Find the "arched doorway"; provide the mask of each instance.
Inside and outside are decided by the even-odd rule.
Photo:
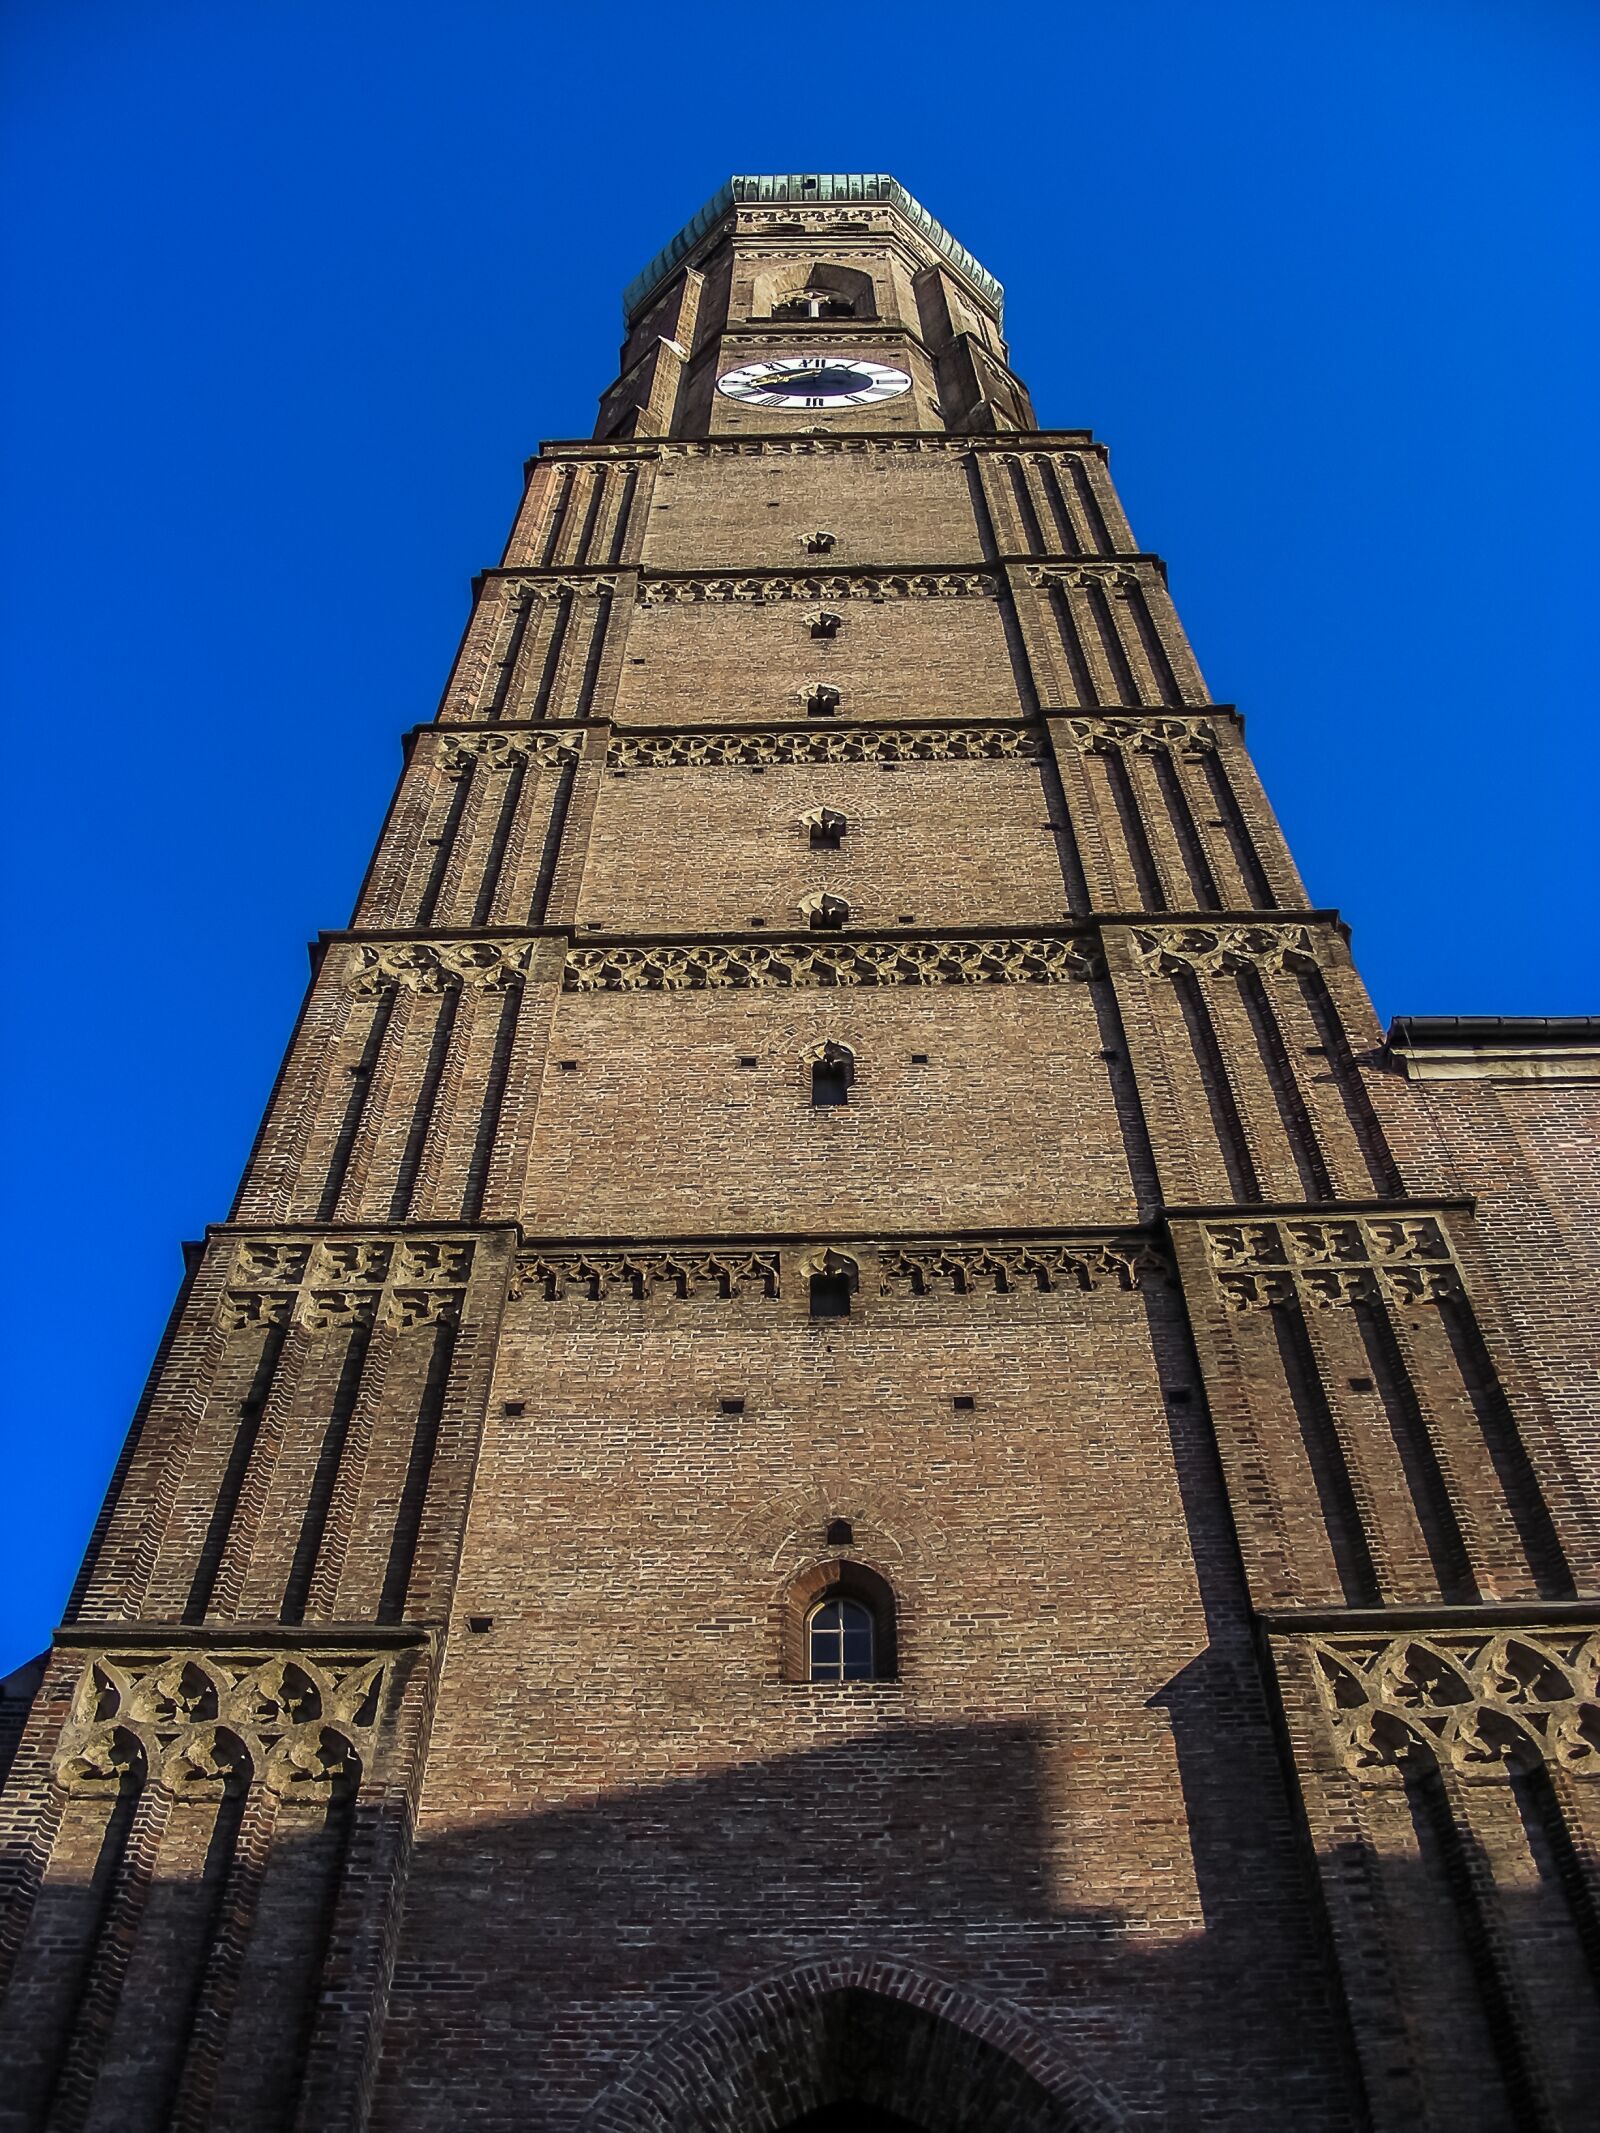
[[[896,1963],[846,1958],[767,1978],[665,2035],[599,2097],[582,2123],[582,2133],[973,2133],[989,2126],[1010,2133],[1110,2133],[1125,2122],[1099,2091],[1032,2032],[1014,2012]]]

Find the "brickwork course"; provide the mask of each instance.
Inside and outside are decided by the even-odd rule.
[[[199,1244],[53,1649],[6,1685],[0,2126],[9,2132],[776,2133],[785,2128],[1579,2133],[1600,2083],[1599,1034],[1591,1023],[1376,1022],[1336,913],[1310,907],[1228,706],[1212,703],[1154,555],[1139,549],[1090,433],[1042,430],[1008,357],[993,278],[888,177],[735,178],[633,286],[620,368],[592,439],[541,448],[500,566],[485,571],[436,722],[413,735],[351,927],[328,933],[234,1208]],[[854,1625],[854,1671],[826,1676],[829,1623]]]

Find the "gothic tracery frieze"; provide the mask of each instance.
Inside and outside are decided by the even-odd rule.
[[[556,769],[576,760],[582,753],[581,740],[542,733],[495,731],[461,734],[442,729],[438,760],[445,775],[460,777],[476,765],[493,772],[508,771],[520,763]]]
[[[55,1780],[71,1793],[117,1795],[155,1780],[178,1799],[214,1796],[260,1779],[270,1791],[311,1800],[325,1797],[369,1763],[386,1670],[384,1657],[357,1649],[317,1654],[264,1651],[245,1646],[219,1651],[106,1651],[87,1662],[53,1760]]]
[[[1108,1283],[1125,1290],[1138,1288],[1151,1278],[1168,1279],[1172,1270],[1167,1260],[1150,1245],[1062,1240],[993,1241],[897,1245],[883,1251],[879,1265],[882,1293],[905,1292],[917,1296],[937,1290],[960,1294],[984,1289],[996,1293],[1087,1291]]]
[[[645,608],[701,603],[748,604],[859,599],[875,602],[944,597],[996,597],[998,581],[983,571],[911,570],[886,573],[753,573],[642,580],[636,599]]]
[[[298,1325],[313,1333],[383,1326],[395,1331],[457,1320],[473,1262],[474,1246],[464,1239],[357,1237],[317,1241],[245,1240],[236,1249],[222,1308],[223,1325],[230,1331]]]
[[[349,971],[347,989],[360,997],[392,991],[440,993],[462,987],[504,992],[517,989],[525,981],[531,953],[528,943],[459,940],[434,942],[406,941],[356,945]]]
[[[1243,924],[1227,925],[1141,926],[1132,930],[1135,957],[1147,971],[1160,976],[1228,974],[1250,969],[1273,975],[1317,969],[1318,965],[1311,933],[1304,925]]]
[[[1018,759],[1033,759],[1039,754],[1039,737],[1027,728],[987,726],[951,728],[856,727],[822,731],[804,729],[618,734],[609,744],[607,762],[611,768],[687,767],[750,764]]]
[[[1207,719],[1164,716],[1072,716],[1058,718],[1056,728],[1066,734],[1079,751],[1087,754],[1156,753],[1167,748],[1181,755],[1198,757],[1213,753],[1217,744],[1215,728]]]
[[[1312,1654],[1339,1761],[1363,1782],[1396,1782],[1430,1767],[1442,1767],[1469,1781],[1493,1779],[1549,1764],[1577,1776],[1600,1776],[1600,1633],[1580,1626],[1569,1631],[1551,1629],[1317,1639]]]
[[[1430,1215],[1386,1217],[1345,1216],[1207,1223],[1202,1232],[1214,1281],[1225,1307],[1235,1313],[1299,1301],[1318,1307],[1385,1301],[1404,1306],[1439,1302],[1460,1293],[1460,1277],[1442,1226]]]
[[[1098,960],[1088,943],[1074,938],[1016,936],[973,940],[836,940],[828,943],[696,944],[571,949],[566,960],[563,989],[574,992],[695,990],[713,988],[1049,983],[1088,979],[1098,973]]]

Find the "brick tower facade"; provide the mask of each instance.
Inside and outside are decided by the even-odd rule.
[[[1577,1226],[1593,1214],[1594,1049],[1569,1026],[1548,1072],[1418,1024],[1386,1045],[1331,911],[1310,908],[1228,707],[1211,702],[1154,556],[1138,548],[1090,434],[1041,430],[1007,355],[994,279],[889,178],[735,178],[629,290],[623,360],[593,438],[540,452],[501,567],[485,572],[437,721],[416,733],[351,927],[328,935],[234,1210],[198,1247],[63,1627],[18,1713],[10,1779],[1,2127],[55,2133],[452,2133],[1185,2128],[1577,2133],[1600,2084],[1600,1524],[1593,1501],[1595,1364]]]

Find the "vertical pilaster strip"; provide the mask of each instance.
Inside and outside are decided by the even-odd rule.
[[[1076,745],[1067,721],[1058,716],[1047,716],[1045,723],[1051,752],[1085,880],[1089,910],[1094,913],[1131,908],[1118,900],[1117,863],[1127,864],[1120,852],[1114,860],[1095,790],[1090,785],[1087,758]]]
[[[67,2044],[59,2066],[44,2123],[45,2133],[77,2133],[85,2125],[152,1883],[172,1802],[166,1788],[152,1780],[143,1787],[135,1804],[127,1842],[118,1863]]]
[[[1439,1598],[1438,1580],[1418,1521],[1406,1476],[1371,1383],[1369,1358],[1353,1311],[1346,1307],[1321,1308],[1304,1302],[1281,1308],[1302,1330],[1310,1366],[1299,1394],[1303,1403],[1324,1402],[1338,1438],[1378,1588],[1365,1599],[1347,1592],[1349,1604],[1420,1604]]]
[[[308,1197],[313,1210],[319,1197],[314,1182],[305,1178],[308,1156],[352,1014],[352,1002],[342,986],[331,980],[325,967],[316,973],[255,1147],[249,1159],[235,1210],[235,1220],[264,1224],[285,1219]]]
[[[152,1376],[113,1479],[104,1527],[94,1543],[69,1618],[81,1622],[124,1620],[140,1614],[225,1347],[219,1320],[227,1265],[227,1247],[210,1245],[183,1299],[178,1325]],[[129,1487],[137,1466],[139,1487]]]
[[[521,619],[512,581],[501,577],[484,577],[477,583],[473,608],[456,662],[444,690],[438,715],[440,723],[472,723],[492,714],[502,672]]]
[[[363,1773],[322,1954],[319,1993],[310,2023],[293,2133],[361,2133],[368,2119],[400,1930],[400,1912],[413,1840],[416,1793],[423,1765],[436,1688],[436,1652],[432,1645],[420,1646],[397,1664],[382,1768]]]
[[[1302,1197],[1302,1183],[1269,1085],[1252,1024],[1235,979],[1229,974],[1198,976],[1188,982],[1181,972],[1170,981],[1181,989],[1190,983],[1209,1020],[1212,1038],[1209,1046],[1200,1027],[1197,1065],[1203,1077],[1229,1099],[1257,1189],[1244,1197],[1294,1202]]]
[[[439,745],[436,728],[411,745],[371,868],[359,894],[353,922],[356,926],[395,926],[407,924],[412,905],[410,878],[424,849],[431,822],[440,800],[436,766]]]
[[[1083,478],[1092,495],[1100,518],[1109,536],[1108,547],[1114,553],[1129,554],[1137,552],[1137,544],[1116,490],[1111,480],[1105,459],[1098,452],[1085,452],[1076,458]]]
[[[574,774],[541,923],[569,927],[577,921],[588,848],[605,768],[606,731],[591,729],[584,735],[584,752]]]
[[[247,1796],[219,1904],[218,1918],[200,1981],[184,2064],[180,2074],[171,2117],[172,2133],[205,2133],[216,2124],[216,2105],[228,2030],[237,2000],[246,1946],[252,1933],[273,1837],[279,1796],[256,1778]]]
[[[1047,706],[1075,707],[1084,700],[1066,651],[1062,623],[1056,615],[1050,594],[1030,581],[1025,566],[1011,561],[1002,566],[1018,635],[1038,702]]]
[[[270,1395],[249,1444],[233,1503],[220,1496],[213,1570],[203,1556],[186,1612],[188,1619],[235,1620],[259,1531],[270,1497],[282,1449],[300,1408],[302,1386],[313,1344],[304,1326],[296,1324],[289,1333]]]
[[[430,994],[425,1008],[419,991],[397,985],[383,997],[387,1012],[371,1068],[360,1078],[366,1094],[353,1131],[346,1140],[343,1162],[330,1177],[321,1212],[323,1219],[350,1224],[377,1216],[377,1203],[387,1199],[374,1172],[384,1133],[398,1098],[407,1086],[408,1054],[414,1029],[423,1013],[431,1024],[439,995]]]
[[[1210,692],[1180,624],[1164,582],[1156,576],[1141,571],[1140,586],[1152,630],[1163,650],[1179,691],[1179,703],[1201,707],[1210,701]]]
[[[483,1219],[494,1221],[525,1221],[528,1181],[543,1073],[548,1059],[551,1024],[559,1005],[568,942],[564,937],[538,941],[520,999],[520,1011],[511,1049],[503,1102],[479,1211]]]
[[[1179,823],[1174,820],[1169,799],[1158,776],[1156,757],[1148,751],[1133,749],[1122,752],[1120,756],[1145,829],[1148,844],[1159,874],[1166,908],[1181,910],[1203,908],[1207,896],[1191,877],[1192,869],[1184,849]]]
[[[1225,821],[1241,870],[1253,887],[1246,904],[1287,909],[1307,909],[1310,899],[1291,859],[1283,833],[1267,800],[1235,720],[1218,720],[1218,749],[1205,766],[1215,797],[1217,814]]]

